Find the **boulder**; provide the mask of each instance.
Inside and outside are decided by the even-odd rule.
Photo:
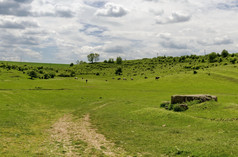
[[[191,101],[198,100],[201,102],[203,102],[213,100],[217,101],[217,97],[216,96],[208,95],[173,95],[171,98],[171,104],[174,104],[187,102]]]

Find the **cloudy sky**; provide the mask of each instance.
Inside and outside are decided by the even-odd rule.
[[[238,0],[97,0],[0,0],[0,60],[41,62],[60,63],[70,63],[79,60],[87,61],[87,55],[92,52],[99,53],[101,61],[110,58],[115,58],[120,55],[123,59],[153,58],[158,55],[175,56],[195,54],[199,55],[212,52],[221,52],[224,48],[231,52],[238,52]]]

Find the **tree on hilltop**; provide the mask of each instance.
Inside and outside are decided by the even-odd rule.
[[[122,64],[122,58],[121,57],[117,57],[116,62],[118,64]]]
[[[87,57],[89,62],[93,63],[99,60],[99,57],[100,55],[96,53],[90,53]]]
[[[221,53],[221,56],[224,58],[228,56],[229,55],[228,51],[224,49]]]

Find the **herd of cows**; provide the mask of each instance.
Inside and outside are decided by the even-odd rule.
[[[117,78],[117,80],[127,80],[127,78]],[[157,80],[161,77],[155,77],[155,80]],[[144,77],[144,79],[148,79],[148,77]],[[130,78],[130,80],[135,80],[132,78]],[[114,79],[116,78],[111,78]]]
[[[127,80],[127,78],[117,78],[118,81],[119,80]],[[158,77],[155,77],[155,80],[157,80],[161,77],[156,76]],[[148,79],[148,77],[144,77],[144,79]],[[78,78],[79,77],[75,77],[76,81]],[[135,80],[132,78],[130,78],[130,80]],[[86,83],[88,82],[87,78],[86,81],[85,79]],[[116,79],[116,78],[113,77],[112,79]],[[107,82],[109,80],[104,80]],[[83,76],[82,79],[84,79]]]

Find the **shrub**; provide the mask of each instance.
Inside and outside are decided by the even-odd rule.
[[[121,75],[122,73],[122,67],[121,69],[120,67],[116,69],[115,74],[117,75]]]
[[[70,77],[74,77],[76,75],[75,71],[71,71],[70,76]]]
[[[231,58],[230,61],[232,64],[235,64],[237,60],[236,58]]]
[[[55,73],[54,72],[50,72],[50,74],[49,72],[50,78],[54,78],[55,77]]]
[[[66,73],[62,73],[57,76],[64,77],[70,77],[70,75]]]
[[[208,55],[209,59],[209,62],[212,63],[216,61],[217,55],[215,52],[213,52]]]
[[[44,73],[44,79],[49,79],[50,77],[50,75],[46,73],[45,75]]]
[[[28,73],[28,74],[31,78],[31,79],[39,77],[37,76],[37,72],[33,70]]]
[[[160,107],[164,108],[169,106],[168,105],[171,103],[169,101],[165,101],[161,103],[160,106]]]
[[[178,112],[186,111],[188,108],[189,107],[185,104],[176,104],[175,106],[174,104],[173,111]]]

